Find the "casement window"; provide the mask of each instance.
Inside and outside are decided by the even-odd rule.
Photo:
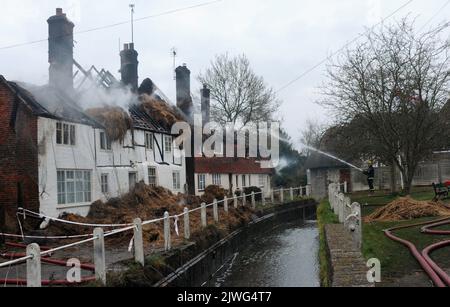
[[[181,175],[179,171],[175,171],[174,173],[173,171],[173,189],[177,191],[181,190]]]
[[[152,167],[149,167],[148,170],[148,174],[149,186],[154,187],[158,186],[157,185],[157,173],[156,168]]]
[[[66,145],[75,146],[76,144],[76,129],[75,125],[67,124],[65,124],[60,122],[56,124],[56,140],[57,144],[62,145]]]
[[[201,191],[205,191],[206,187],[206,175],[204,174],[199,174],[198,177],[198,190]]]
[[[247,187],[246,180],[246,175],[243,175],[242,178],[242,186],[243,188]]]
[[[109,192],[109,178],[108,174],[102,174],[101,177],[101,190],[103,194],[108,194]]]
[[[221,186],[221,175],[219,174],[213,174],[213,178],[212,182],[213,180],[213,185],[217,186]]]
[[[87,203],[92,201],[92,185],[91,183],[92,171],[58,170],[57,173],[57,185],[58,203],[59,205],[70,204]]]
[[[106,132],[101,131],[103,132],[100,132],[100,146],[101,150],[111,150],[112,147],[111,142],[106,133]]]
[[[147,150],[154,150],[154,137],[153,133],[145,133],[145,146]]]
[[[265,175],[259,175],[259,185],[260,187],[264,187],[265,185],[266,180],[265,179]]]
[[[171,153],[172,151],[172,137],[170,136],[165,136],[164,141],[165,141],[164,144],[165,152],[167,153]]]

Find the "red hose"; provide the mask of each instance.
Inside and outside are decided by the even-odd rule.
[[[437,287],[446,287],[446,286],[442,281],[438,275],[433,269],[430,265],[420,253],[414,244],[408,241],[395,236],[390,232],[398,229],[392,229],[390,230],[386,230],[385,232],[386,236],[393,240],[402,244],[409,248],[410,251],[422,267],[427,274],[432,280]]]
[[[449,241],[439,242],[441,243],[434,244],[426,248],[422,253],[422,255],[424,258],[430,265],[433,269],[447,285],[448,286],[450,287],[450,276],[431,259],[430,254],[435,251],[446,247],[450,246],[450,239]]]
[[[415,245],[411,242],[394,235],[392,232],[398,230],[411,228],[421,226],[429,226],[423,228],[422,231],[423,231],[430,227],[436,227],[445,225],[450,224],[450,220],[448,218],[440,219],[435,221],[418,223],[410,225],[401,226],[392,228],[384,231],[385,235],[392,240],[402,244],[409,248],[410,251],[415,258],[422,267],[426,273],[437,287],[443,287],[450,286],[450,280],[448,275],[433,261],[429,255],[432,252],[450,245],[450,241],[442,242],[431,246],[427,248],[421,253],[420,253]]]
[[[426,226],[422,228],[422,233],[426,234],[437,235],[450,235],[450,231],[436,230],[432,230],[432,228],[436,228],[442,226],[450,224],[450,219],[447,219],[447,220],[440,222],[434,223],[430,225]]]
[[[42,280],[41,283],[44,286],[64,286],[77,285],[95,281],[97,277],[94,276],[90,277],[82,278],[79,283],[72,283],[66,280]],[[49,256],[41,257],[41,262],[54,265],[63,267],[67,267],[67,261],[55,259],[50,259]],[[23,286],[28,284],[26,279],[0,279],[0,284],[13,285],[19,285]],[[27,255],[24,253],[5,253],[0,255],[0,257],[10,260],[20,258]],[[80,264],[80,269],[88,271],[95,273],[95,266],[91,264]],[[21,248],[26,248],[26,245],[22,244],[14,243],[5,243],[6,246]],[[49,250],[52,248],[46,247],[40,247],[44,251]]]

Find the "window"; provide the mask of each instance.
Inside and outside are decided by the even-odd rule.
[[[252,175],[249,175],[249,185],[251,188],[252,184]]]
[[[111,150],[111,142],[105,132],[100,132],[100,146],[101,150]]]
[[[103,194],[107,194],[109,193],[109,189],[108,174],[102,174],[101,177],[101,190]]]
[[[265,176],[263,175],[259,175],[259,185],[260,187],[264,187],[265,185],[266,179],[265,181]]]
[[[76,143],[76,134],[75,125],[64,124],[62,123],[57,123],[56,128],[56,138],[57,144],[62,145],[69,145],[74,146]]]
[[[174,190],[180,190],[181,188],[181,177],[180,172],[176,171],[178,172],[173,172],[173,186]]]
[[[239,188],[239,177],[240,176],[236,175],[236,188]]]
[[[145,136],[145,146],[147,150],[153,150],[154,148],[154,137],[153,133],[146,133]]]
[[[156,168],[152,167],[149,167],[148,169],[148,173],[149,185],[152,187],[156,187],[157,185],[157,177]]]
[[[171,153],[172,151],[172,137],[170,136],[165,136],[164,141],[165,139],[165,147],[164,145],[165,149],[166,154],[167,153]]]
[[[243,175],[242,178],[242,186],[245,187],[246,187],[246,175]]]
[[[198,175],[198,190],[200,191],[204,191],[206,188],[206,176],[205,174],[202,174]]]
[[[57,180],[58,202],[59,205],[81,203],[91,202],[92,195],[91,176],[91,171],[60,170],[57,170]]]
[[[221,186],[221,175],[219,174],[213,174],[213,185],[217,186]]]

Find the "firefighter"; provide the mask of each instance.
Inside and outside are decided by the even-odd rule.
[[[370,189],[370,193],[371,195],[374,194],[375,190],[374,184],[375,176],[375,170],[373,166],[373,162],[369,160],[368,164],[368,168],[364,173],[367,177],[367,181]]]

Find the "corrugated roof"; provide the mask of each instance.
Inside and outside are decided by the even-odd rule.
[[[274,170],[270,169],[261,168],[261,164],[258,159],[252,158],[221,158],[218,157],[214,158],[195,158],[195,172],[200,174],[204,173],[215,174],[272,174]]]

